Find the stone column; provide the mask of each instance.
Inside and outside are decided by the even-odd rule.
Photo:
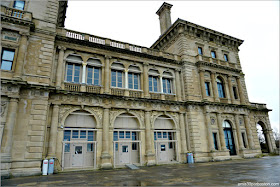
[[[191,151],[190,137],[189,132],[188,119],[187,114],[186,112],[185,119],[185,126],[186,124],[185,129],[186,136],[187,146],[187,152],[190,151]]]
[[[213,152],[214,150],[213,136],[212,131],[211,125],[210,114],[205,107],[205,111],[204,113],[206,125],[207,130],[208,146],[209,152]]]
[[[229,93],[230,95],[231,103],[234,103],[234,98],[235,100],[233,93],[232,81],[232,77],[230,74],[228,77],[228,81],[227,79],[228,83]]]
[[[63,70],[64,58],[64,52],[66,49],[65,47],[59,46],[58,45],[59,53],[58,62],[57,66],[56,77],[56,87],[61,87],[62,75]]]
[[[152,137],[153,137],[151,133],[151,127],[150,120],[151,112],[149,111],[145,111],[145,134],[146,150],[147,164],[148,166],[155,165],[155,161],[154,156],[152,149]]]
[[[216,73],[215,72],[211,72],[211,81],[212,87],[214,98],[215,101],[218,102],[220,101],[217,88],[216,75]]]
[[[264,133],[265,138],[269,151],[269,153],[273,153],[273,147],[271,141],[270,132],[273,130],[269,129],[265,129],[267,130],[263,130],[263,135]],[[274,138],[273,139],[274,141]]]
[[[255,148],[254,144],[253,139],[251,128],[248,115],[244,115],[245,126],[248,140],[249,147],[250,149],[254,149]]]
[[[105,82],[104,88],[104,92],[105,94],[109,94],[110,92],[110,59],[111,57],[106,55],[105,58],[105,74],[104,78],[105,76],[104,84]]]
[[[237,79],[238,93],[239,91],[240,102],[241,104],[245,104],[245,100],[242,87],[241,84],[240,77],[235,78]]]
[[[177,101],[182,101],[182,94],[181,87],[180,83],[181,85],[180,74],[179,76],[180,72],[180,69],[175,69],[175,75],[176,81],[175,79],[176,85],[176,89]]]
[[[6,124],[5,125],[3,135],[1,149],[1,156],[2,158],[6,157],[6,159],[10,160],[11,158],[11,154],[13,139],[13,132],[14,126],[16,122],[18,106],[18,99],[16,98],[11,98],[9,102],[9,106],[8,107]]]
[[[110,113],[110,109],[108,108],[104,108],[103,115],[103,123],[102,140],[102,150],[101,157],[102,161],[101,164],[101,168],[105,169],[109,169],[112,168],[111,157],[111,155],[109,153],[109,126],[110,120],[109,122]]]
[[[231,103],[231,99],[230,90],[229,90],[227,77],[225,75],[225,83],[224,83],[226,95],[225,95],[227,99],[228,103]]]
[[[240,150],[243,150],[244,149],[244,145],[241,132],[240,128],[239,119],[239,115],[237,114],[233,115],[235,116],[235,121],[237,133],[239,145]]]
[[[160,78],[160,92],[163,93],[163,85],[162,76],[158,77]]]
[[[186,155],[185,155],[187,152],[186,136],[185,125],[184,114],[182,113],[180,113],[180,119],[179,117],[180,121],[181,137],[181,150],[183,154],[182,156],[185,158],[186,158]]]
[[[82,65],[82,84],[85,84],[86,82],[86,67],[87,63],[83,62]]]
[[[232,128],[232,130],[234,141],[236,152],[238,155],[239,153],[239,147],[240,149],[238,139],[237,135],[236,128]]]
[[[51,122],[50,134],[49,143],[48,153],[48,157],[55,157],[56,149],[57,132],[58,128],[58,123],[59,111],[59,107],[56,103],[55,105],[54,103],[53,108]]]
[[[148,69],[148,65],[150,65],[146,62],[144,62],[143,65],[144,65],[143,72],[144,86],[143,88],[144,92],[144,96],[145,98],[149,98],[149,82]]]
[[[19,44],[19,48],[18,52],[16,65],[15,68],[15,72],[14,77],[17,78],[21,78],[23,72],[23,68],[25,57],[26,52],[27,54],[27,46],[28,34],[24,33],[19,33],[21,34],[21,38]]]
[[[205,100],[206,99],[206,95],[205,82],[204,78],[205,70],[199,70],[200,79],[201,91],[202,99]]]
[[[129,96],[128,83],[128,70],[126,69],[124,70],[125,74],[125,83],[124,81],[125,85],[125,89],[127,89],[125,91],[124,96]]]
[[[225,142],[224,132],[223,128],[222,123],[221,113],[217,113],[217,122],[219,130],[219,134],[221,146],[221,150],[225,151],[227,150]]]

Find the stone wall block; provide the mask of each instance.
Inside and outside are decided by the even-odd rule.
[[[43,147],[43,142],[27,142],[27,147]]]
[[[47,106],[45,105],[35,105],[32,107],[36,110],[47,110]]]
[[[30,136],[43,136],[44,135],[44,131],[30,131],[29,129],[28,134]]]
[[[45,121],[39,120],[30,120],[29,123],[31,125],[44,125],[45,123]]]
[[[42,147],[29,147],[29,153],[42,153],[43,149]]]
[[[36,115],[46,115],[47,111],[41,110],[33,110],[32,109],[31,114]]]
[[[38,131],[44,131],[45,130],[45,126],[43,125],[32,125],[31,130]]]
[[[42,159],[42,153],[25,153],[25,158],[30,159]]]
[[[42,136],[30,136],[30,141],[33,142],[43,142],[44,141],[44,137]]]

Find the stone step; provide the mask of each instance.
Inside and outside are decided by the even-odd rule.
[[[132,164],[126,164],[126,168],[127,167],[133,170],[139,169],[136,165]]]

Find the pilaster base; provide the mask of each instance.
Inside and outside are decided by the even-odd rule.
[[[147,166],[152,166],[156,165],[155,156],[156,155],[152,153],[148,153],[144,156],[146,156],[147,162]]]
[[[111,156],[109,153],[102,153],[101,158],[101,168],[104,169],[112,169]]]

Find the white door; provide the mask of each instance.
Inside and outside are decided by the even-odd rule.
[[[119,160],[120,164],[129,164],[130,162],[130,151],[131,153],[130,144],[128,143],[120,143],[119,152]]]
[[[84,152],[83,148],[83,144],[77,144],[79,143],[75,144],[75,142],[72,147],[72,166],[75,167],[82,167],[83,165]]]
[[[158,145],[158,152],[159,162],[164,162],[168,161],[168,143],[164,142],[159,142]]]

